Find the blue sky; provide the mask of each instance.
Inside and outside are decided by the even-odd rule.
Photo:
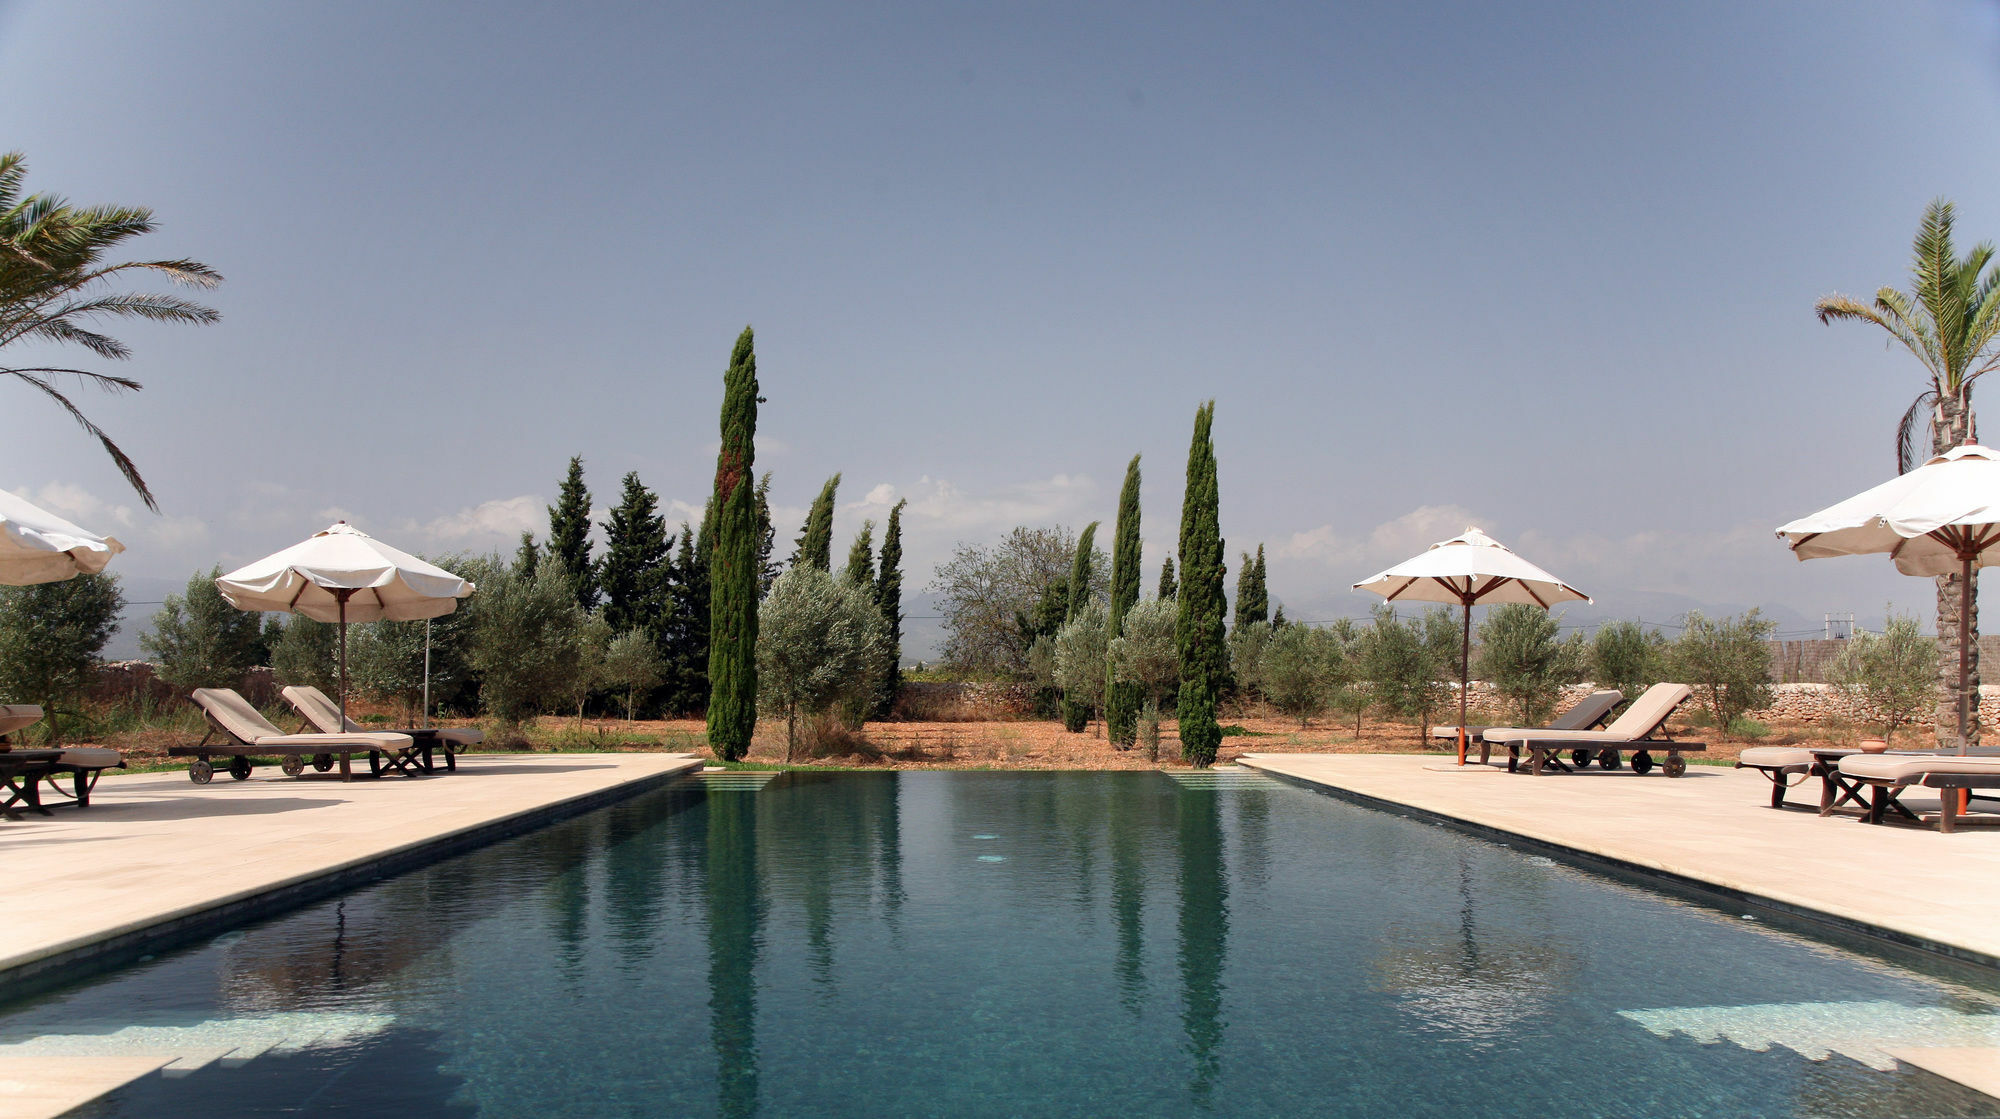
[[[838,540],[907,496],[909,585],[920,589],[956,542],[993,543],[1013,524],[1110,522],[1125,460],[1144,454],[1148,584],[1175,531],[1191,416],[1212,396],[1229,553],[1266,544],[1273,592],[1295,618],[1358,614],[1371,603],[1347,585],[1473,523],[1598,597],[1571,621],[1764,606],[1799,630],[1827,611],[1931,610],[1927,585],[1866,559],[1796,564],[1770,529],[1886,478],[1894,422],[1922,383],[1916,364],[1861,327],[1817,324],[1815,297],[1905,283],[1909,241],[1926,200],[1955,198],[1965,242],[2000,236],[2000,22],[1991,6],[1827,4],[620,6],[0,2],[0,147],[28,154],[31,189],[154,207],[162,227],[134,251],[202,258],[226,274],[214,328],[121,327],[145,393],[88,403],[154,482],[165,516],[140,509],[96,448],[25,388],[0,386],[13,417],[0,483],[123,539],[130,596],[152,600],[199,568],[247,562],[341,517],[412,550],[505,548],[543,513],[571,453],[602,500],[633,470],[680,516],[694,516],[712,478],[720,375],[736,332],[754,323],[766,396],[759,441],[786,545],[824,477],[844,471]]]

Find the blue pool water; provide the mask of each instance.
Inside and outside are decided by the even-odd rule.
[[[1894,963],[1422,823],[1273,782],[1191,789],[1158,774],[788,774],[759,788],[706,789],[692,781],[0,1010],[0,1054],[179,1053],[182,1067],[141,1079],[75,1113],[90,1116],[434,1115],[498,1117],[720,1115],[1908,1116],[1996,1114],[2000,1103],[1890,1060],[1900,1046],[2000,1044],[2000,990],[1985,977]]]

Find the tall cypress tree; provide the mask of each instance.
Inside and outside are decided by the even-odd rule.
[[[1199,768],[1214,763],[1221,736],[1216,717],[1217,701],[1229,670],[1224,628],[1224,543],[1220,534],[1217,468],[1212,442],[1213,400],[1198,409],[1190,450],[1179,544],[1180,580],[1176,634],[1181,676],[1177,707],[1178,727],[1183,760]]]
[[[873,597],[875,577],[873,551],[873,537],[874,523],[871,519],[865,521],[852,544],[843,573],[848,583],[865,590]]]
[[[795,567],[803,563],[830,573],[832,526],[836,493],[842,476],[837,472],[824,485],[811,507],[796,543],[790,563]]]
[[[623,478],[620,504],[613,509],[606,526],[607,549],[600,565],[599,581],[604,597],[603,613],[614,634],[637,630],[645,633],[661,646],[669,610],[670,544],[663,516],[658,514],[656,494],[642,484],[636,472],[630,472]]]
[[[1094,535],[1099,522],[1091,522],[1080,533],[1068,585],[1066,622],[1074,619],[1083,612],[1088,603],[1093,575]],[[1088,705],[1074,702],[1065,694],[1061,704],[1062,720],[1066,729],[1072,732],[1082,732],[1087,726],[1091,710]]]
[[[1141,535],[1140,489],[1141,485],[1140,455],[1135,455],[1129,463],[1121,495],[1115,531],[1110,582],[1110,599],[1107,634],[1112,642],[1121,636],[1124,616],[1139,598]],[[1119,681],[1112,667],[1108,664],[1104,720],[1109,741],[1117,749],[1129,749],[1136,740],[1138,715],[1141,699],[1138,684]]]
[[[1249,552],[1242,553],[1243,563],[1239,575],[1233,625],[1237,628],[1269,620],[1269,602],[1265,579],[1264,550],[1261,542],[1254,559]]]
[[[755,495],[755,503],[757,523],[757,563],[759,582],[758,590],[760,599],[768,593],[779,572],[779,568],[772,559],[775,537],[775,532],[770,516],[769,493],[773,475],[767,471],[758,482]]]
[[[1170,553],[1164,560],[1156,594],[1157,598],[1162,601],[1173,601],[1177,599],[1178,591],[1174,558]]]
[[[901,678],[900,660],[903,615],[901,609],[902,571],[901,515],[908,500],[899,500],[892,509],[885,529],[876,578],[875,599],[888,627],[888,642],[891,664],[875,706],[875,718],[888,718],[900,690]]]
[[[719,758],[736,762],[748,752],[756,721],[757,672],[755,658],[759,582],[757,566],[758,529],[754,477],[754,436],[759,402],[752,328],[746,327],[736,342],[726,374],[720,421],[721,442],[711,502],[715,523],[710,575],[711,604],[709,658],[710,697],[707,712],[708,742]]]
[[[587,612],[596,607],[599,591],[588,535],[590,528],[590,497],[584,482],[581,456],[573,456],[569,462],[567,474],[561,485],[557,505],[547,507],[550,523],[548,552],[560,560],[571,574],[580,606]]]

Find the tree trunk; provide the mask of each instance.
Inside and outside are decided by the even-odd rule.
[[[1966,746],[1977,746],[1980,742],[1978,621],[1976,595],[1967,595],[1962,576],[1956,574],[1937,577],[1936,622],[1940,652],[1938,702],[1935,714],[1935,737],[1938,748],[1955,750],[1959,744],[1958,733],[1961,692],[1959,653],[1960,610],[1966,611],[1970,640],[1965,650],[1967,678],[1964,684],[1969,715]],[[1968,398],[1940,391],[1933,452],[1940,454],[1970,440],[1973,416]]]

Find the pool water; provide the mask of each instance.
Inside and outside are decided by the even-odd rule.
[[[787,774],[766,784],[709,789],[693,780],[0,1010],[0,1055],[174,1052],[181,1060],[74,1113],[88,1116],[434,1115],[499,1117],[717,1115],[1955,1116],[2000,1114],[1996,1101],[1893,1061],[1900,1046],[2000,1044],[2000,988],[1986,976],[1891,962],[1424,823],[1263,779],[1187,787],[1156,773]]]

